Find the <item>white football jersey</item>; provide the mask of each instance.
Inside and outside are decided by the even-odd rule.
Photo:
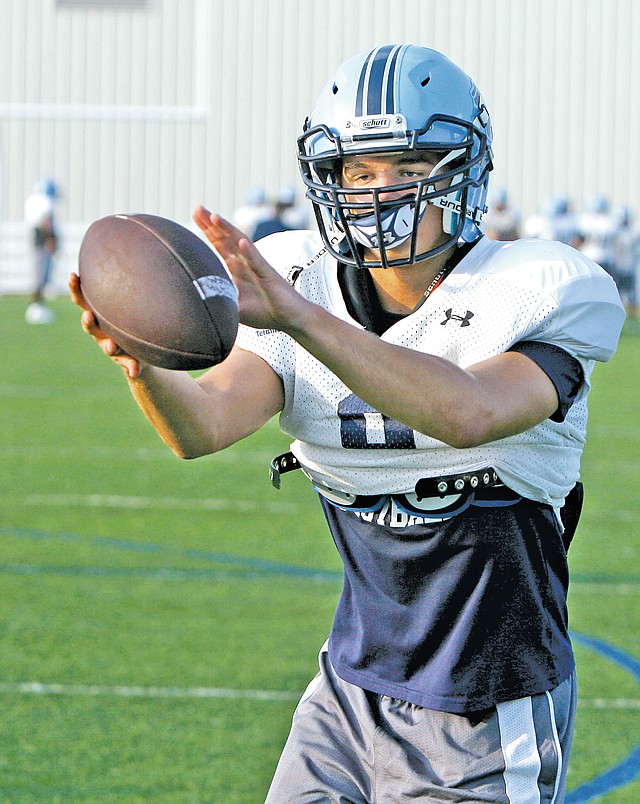
[[[294,439],[291,449],[307,473],[329,487],[357,494],[383,494],[411,492],[420,478],[494,468],[503,482],[523,496],[558,507],[578,479],[587,423],[586,397],[594,361],[608,361],[615,349],[625,315],[614,284],[604,270],[577,251],[561,243],[539,240],[500,242],[483,238],[460,262],[434,293],[415,311],[389,328],[382,339],[411,349],[437,355],[464,368],[503,352],[519,341],[541,341],[557,345],[576,357],[584,368],[585,382],[564,422],[545,421],[523,433],[467,449],[455,449],[383,415],[355,396],[332,372],[288,336],[276,330],[257,330],[242,325],[237,345],[262,357],[284,380],[285,404],[280,420],[282,429]],[[298,231],[275,234],[258,244],[265,258],[290,282],[301,267],[294,286],[305,297],[358,328],[362,328],[349,314],[338,282],[336,261],[324,252],[318,234]]]

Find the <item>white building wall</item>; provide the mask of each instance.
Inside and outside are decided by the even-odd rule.
[[[493,115],[496,157],[493,184],[504,186],[527,217],[551,194],[567,194],[578,209],[590,195],[600,191],[614,203],[638,207],[635,190],[640,183],[640,153],[635,143],[640,127],[640,8],[639,0],[19,0],[0,0],[3,45],[0,49],[0,289],[23,292],[30,284],[22,208],[36,178],[51,175],[64,192],[58,211],[64,242],[57,269],[58,285],[75,265],[80,237],[92,220],[117,211],[141,211],[163,215],[188,224],[191,209],[200,201],[227,215],[241,204],[248,189],[258,183],[272,192],[289,183],[300,188],[295,160],[295,139],[315,97],[336,66],[349,55],[382,43],[406,41],[438,48],[474,77]]]

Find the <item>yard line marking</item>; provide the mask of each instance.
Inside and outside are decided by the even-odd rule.
[[[602,583],[582,581],[577,580],[570,583],[570,593],[578,593],[593,594],[597,595],[602,594],[609,594],[621,596],[628,596],[640,594],[640,584],[636,583],[622,582],[615,583],[611,582]]]
[[[77,386],[73,388],[50,385],[5,384],[0,383],[0,398],[35,399],[58,398],[62,397],[76,399],[91,398],[95,392],[88,386]],[[100,393],[103,401],[108,398],[119,398],[121,394],[119,390],[106,388]]]
[[[29,506],[74,507],[99,507],[125,509],[151,509],[155,508],[214,511],[232,511],[245,513],[264,512],[287,515],[298,512],[300,506],[291,502],[268,502],[214,498],[198,499],[194,498],[137,496],[95,494],[25,494],[11,499],[15,503]]]
[[[0,693],[11,694],[57,695],[99,697],[183,698],[198,699],[245,699],[263,701],[292,701],[300,699],[299,693],[275,690],[244,689],[207,687],[177,687],[124,685],[70,684],[31,682],[18,682],[12,683],[0,682]],[[579,706],[596,709],[640,710],[640,699],[634,698],[607,699],[603,698],[579,698]]]
[[[594,424],[589,424],[589,432],[592,434],[623,437],[626,439],[630,437],[636,437],[640,436],[640,427],[631,425]]]
[[[268,574],[301,575],[316,580],[340,580],[342,576],[341,570],[329,570],[271,561],[254,557],[186,547],[170,544],[161,544],[121,537],[92,536],[84,534],[55,532],[31,528],[0,526],[0,537],[83,543],[95,547],[154,554],[177,555],[193,560],[204,560],[234,567],[248,573],[253,570]],[[152,568],[131,568],[75,566],[38,566],[16,563],[0,565],[0,572],[24,573],[109,574],[138,574],[150,577],[169,577],[182,578],[200,574],[200,569],[170,567]],[[640,594],[640,576],[627,573],[619,575],[612,573],[585,573],[577,572],[572,575],[570,586],[571,593],[632,595]]]
[[[325,571],[285,565],[279,566],[274,562],[270,565],[265,562],[263,567],[255,566],[251,563],[238,561],[235,567],[212,569],[162,567],[157,569],[118,567],[102,567],[79,565],[35,565],[23,563],[0,564],[0,573],[16,575],[46,575],[113,578],[129,577],[163,581],[210,580],[258,580],[278,576],[282,576],[293,579],[303,579],[307,582],[335,584],[342,576],[329,570]]]
[[[81,696],[96,697],[107,696],[118,697],[216,699],[246,699],[260,701],[294,701],[299,699],[300,695],[293,692],[270,690],[195,687],[123,686],[48,683],[30,682],[4,683],[0,682],[0,693]]]
[[[98,457],[102,459],[156,461],[172,461],[178,463],[179,459],[168,449],[145,447],[134,448],[109,446],[103,445],[69,446],[24,445],[16,444],[0,446],[0,456],[4,457],[35,458]],[[275,450],[246,450],[228,449],[218,452],[208,458],[214,462],[237,463],[249,461],[268,465],[272,458]]]
[[[217,568],[161,567],[157,568],[100,566],[75,564],[71,565],[52,564],[48,565],[37,565],[20,562],[0,564],[0,573],[16,575],[52,575],[86,577],[134,577],[152,580],[177,581],[207,579],[257,579],[275,575],[281,575],[289,577],[299,577],[312,582],[336,583],[342,579],[342,575],[339,571],[315,569],[310,567],[279,564],[275,562],[257,562],[239,557],[232,560],[223,556],[218,557],[203,555],[206,560],[219,561],[224,564],[233,564],[230,568]],[[596,595],[608,594],[621,596],[640,595],[640,585],[620,584],[583,584],[579,583],[573,587],[573,592],[584,592]],[[188,558],[198,559],[197,551],[184,551],[183,555]],[[123,549],[131,549],[124,545]],[[95,545],[100,546],[96,540]]]
[[[605,518],[609,521],[613,519],[617,519],[626,522],[636,522],[640,521],[640,511],[631,509],[601,509],[593,508],[588,511],[588,516],[591,517]]]
[[[341,570],[323,569],[293,564],[256,557],[168,544],[161,544],[118,537],[90,536],[73,533],[57,533],[41,530],[0,526],[0,537],[16,537],[21,539],[54,540],[122,551],[156,555],[180,556],[190,560],[204,561],[230,567],[233,573],[227,577],[265,577],[273,575],[304,578],[313,581],[326,581],[333,582],[343,579]],[[201,577],[209,570],[170,567],[152,568],[128,568],[79,566],[37,566],[26,564],[0,564],[0,571],[25,574],[31,573],[98,574],[146,573],[148,577],[168,578]],[[215,569],[215,573],[223,573],[224,569]]]
[[[248,512],[262,510],[272,513],[290,514],[298,512],[299,506],[294,502],[267,502],[263,503],[245,500],[232,500],[221,498],[210,498],[206,499],[192,498],[137,496],[94,494],[38,494],[34,493],[10,498],[14,503],[30,505],[107,507],[118,508],[151,508],[155,507],[222,511],[233,510]],[[589,512],[589,516],[598,518],[605,517],[609,520],[618,519],[624,522],[640,522],[640,511],[620,509],[609,511],[595,509]]]
[[[578,701],[580,705],[588,708],[599,709],[635,710],[640,710],[640,699],[634,698],[624,698],[608,699],[604,698],[582,699],[579,697]]]
[[[612,791],[625,786],[634,781],[640,776],[640,744],[637,744],[625,758],[593,779],[568,792],[566,799],[566,804],[583,804],[598,799]],[[571,631],[572,640],[582,644],[633,675],[636,681],[640,683],[640,660],[618,648],[597,638]]]

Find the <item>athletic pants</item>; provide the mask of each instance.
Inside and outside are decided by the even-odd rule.
[[[576,676],[572,676],[550,692],[507,702],[481,713],[461,715],[431,710],[364,690],[340,679],[331,668],[325,646],[320,655],[320,672],[307,689],[294,714],[292,726],[265,804],[400,804],[404,802],[491,802],[495,804],[532,804],[563,801],[567,764],[571,746],[576,704]]]

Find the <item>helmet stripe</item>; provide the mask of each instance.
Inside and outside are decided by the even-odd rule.
[[[402,50],[407,48],[398,46],[393,52],[388,64],[388,68],[385,77],[386,89],[385,93],[386,97],[386,106],[385,110],[386,114],[392,114],[396,111],[395,106],[395,78],[397,61]]]
[[[372,115],[382,114],[383,90],[386,75],[390,57],[395,48],[394,46],[385,46],[378,49],[374,58],[370,65],[370,74],[367,88],[366,103],[366,115]]]
[[[360,73],[356,95],[355,110],[355,116],[374,115],[393,112],[395,97],[395,71],[399,54],[403,48],[401,46],[387,45],[371,51],[366,58]]]
[[[355,111],[355,116],[359,117],[363,115],[364,98],[366,78],[369,70],[369,65],[376,52],[375,50],[370,52],[366,58],[359,77],[356,96]]]

